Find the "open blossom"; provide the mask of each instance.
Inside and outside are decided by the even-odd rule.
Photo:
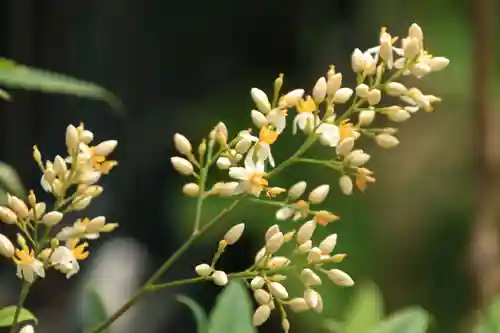
[[[320,135],[320,142],[326,146],[335,147],[338,143],[340,139],[340,132],[339,127],[333,124],[325,123],[323,123],[318,126],[316,133]]]
[[[15,254],[13,259],[17,266],[17,273],[16,273],[19,278],[23,279],[29,283],[33,282],[36,276],[45,277],[45,273],[43,263],[35,258],[35,254],[33,249],[30,250],[27,246],[23,246],[22,250],[15,250]]]
[[[268,181],[265,179],[266,175],[263,161],[259,160],[255,163],[252,158],[248,158],[249,154],[245,160],[245,167],[231,167],[229,170],[229,176],[240,181],[233,194],[249,193],[255,196],[259,196],[264,189],[268,185]]]
[[[259,133],[259,137],[253,136],[247,132],[239,133],[243,140],[247,140],[252,142],[256,142],[255,144],[248,152],[247,158],[253,158],[254,156],[260,161],[264,162],[267,160],[269,160],[270,165],[274,167],[275,166],[275,162],[271,152],[271,146],[277,139],[279,134],[270,127],[266,126],[261,128]]]
[[[271,110],[267,116],[267,122],[270,124],[274,125],[277,133],[282,133],[286,126],[286,118],[288,115],[288,110],[284,108],[276,108]]]
[[[293,129],[293,133],[295,134],[298,128],[305,132],[310,132],[320,121],[319,117],[316,115],[317,107],[314,101],[311,96],[307,96],[306,99],[302,99],[297,103],[296,108],[298,112],[294,120]]]
[[[103,215],[90,220],[87,218],[82,219],[78,219],[72,226],[65,227],[58,233],[56,237],[61,240],[66,240],[74,238],[78,238],[97,239],[101,232],[110,232],[114,230],[119,225],[116,223],[106,223],[106,219]]]
[[[85,242],[79,245],[78,246],[79,239],[69,239],[65,246],[60,246],[55,249],[51,257],[50,256],[51,263],[54,267],[56,269],[65,274],[68,279],[79,271],[79,265],[78,260],[83,260],[87,258],[89,253],[84,250],[89,245]]]

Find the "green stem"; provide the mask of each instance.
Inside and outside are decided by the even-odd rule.
[[[28,295],[31,285],[31,284],[26,281],[23,281],[23,285],[22,285],[18,302],[17,306],[10,331],[10,333],[14,333],[15,331],[16,326],[18,322],[21,311],[21,310]]]
[[[342,164],[343,163],[334,161],[328,160],[317,160],[309,158],[297,158],[295,163],[305,163],[321,165],[340,171],[342,170]]]

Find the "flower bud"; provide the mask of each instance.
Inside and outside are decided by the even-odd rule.
[[[266,253],[266,249],[265,247],[261,249],[257,252],[257,253],[255,257],[255,264],[261,264],[261,262],[264,257]]]
[[[291,200],[295,200],[299,198],[304,192],[306,190],[307,184],[305,181],[299,181],[291,187],[290,188],[288,191],[288,198]]]
[[[400,96],[406,93],[407,92],[407,88],[402,84],[398,82],[390,82],[385,85],[385,90],[388,95],[393,96]]]
[[[8,204],[11,210],[16,213],[18,217],[22,219],[28,217],[29,215],[29,211],[27,206],[24,201],[16,197],[9,194],[7,194],[8,198]]]
[[[70,152],[71,153],[77,150],[79,143],[79,135],[77,130],[75,126],[71,125],[69,125],[66,130],[66,145],[69,153]]]
[[[42,223],[49,226],[53,226],[60,222],[62,220],[63,216],[64,215],[60,212],[56,211],[51,211],[44,215],[41,222]]]
[[[431,58],[428,64],[433,72],[441,71],[442,70],[448,66],[450,62],[450,60],[444,57],[435,57]]]
[[[171,162],[174,168],[180,173],[184,175],[190,175],[194,172],[193,165],[187,160],[183,158],[179,157],[171,157]]]
[[[254,124],[257,128],[260,128],[268,124],[268,121],[265,115],[259,111],[255,110],[252,110],[251,113],[251,117]]]
[[[290,219],[294,214],[295,212],[293,208],[289,207],[283,207],[276,211],[275,215],[276,219],[282,221]]]
[[[317,81],[313,89],[312,96],[317,105],[324,101],[327,91],[327,83],[325,77],[320,77]]]
[[[245,139],[240,139],[237,143],[235,147],[235,149],[238,153],[243,154],[247,153],[252,144],[253,143],[249,140]]]
[[[61,156],[57,155],[54,160],[53,167],[54,170],[57,175],[62,176],[63,176],[63,178],[67,171],[67,166],[65,161]]]
[[[271,308],[267,305],[262,305],[258,307],[254,313],[253,317],[252,322],[254,326],[259,326],[263,324],[267,321],[269,317],[271,312]]]
[[[7,258],[11,258],[14,254],[14,246],[12,243],[5,235],[1,234],[0,235],[0,254]]]
[[[269,113],[271,109],[271,105],[266,94],[261,90],[257,88],[252,88],[250,92],[252,98],[256,105],[259,110],[265,114]]]
[[[227,243],[229,245],[231,245],[235,243],[239,240],[242,235],[245,228],[245,223],[241,223],[234,226],[227,231],[223,238]]]
[[[306,289],[304,293],[304,299],[306,303],[310,308],[314,309],[318,305],[319,301],[319,295],[315,290],[311,289]]]
[[[309,264],[315,263],[321,261],[322,251],[317,247],[315,247],[310,250],[308,255],[307,260]]]
[[[409,37],[413,37],[417,39],[418,41],[423,42],[423,38],[424,38],[422,29],[415,23],[413,23],[409,28],[409,29],[408,33]]]
[[[285,275],[279,274],[275,274],[269,277],[269,279],[270,281],[279,282],[286,280],[287,277]]]
[[[281,283],[277,282],[271,282],[269,285],[270,292],[277,298],[280,299],[284,299],[288,298],[288,293],[286,289]]]
[[[373,110],[364,110],[359,113],[359,115],[358,122],[359,126],[369,126],[373,121],[375,117],[376,112]]]
[[[79,176],[79,182],[87,185],[91,185],[96,183],[97,182],[98,182],[102,175],[101,172],[95,171],[89,169],[89,170],[82,172]],[[52,182],[52,189],[54,194],[58,196],[61,196],[63,191],[63,187],[62,182],[58,179],[54,179]]]
[[[85,130],[79,134],[79,137],[80,141],[86,144],[88,144],[93,141],[94,137],[94,136],[92,132],[88,130]]]
[[[228,283],[228,279],[227,274],[223,271],[218,270],[213,272],[212,276],[214,284],[218,285],[219,286],[224,286]]]
[[[343,193],[346,195],[348,195],[352,194],[353,188],[353,183],[350,177],[346,175],[344,175],[339,178],[339,185],[342,192]]]
[[[349,287],[354,285],[354,282],[350,276],[346,273],[341,270],[337,269],[332,269],[327,272],[327,274],[329,279],[336,284],[340,286]]]
[[[381,102],[381,91],[377,89],[373,89],[368,93],[367,100],[370,105],[375,105]]]
[[[392,110],[389,112],[387,112],[387,115],[389,119],[395,122],[403,122],[409,119],[411,116],[409,112],[403,109],[399,108],[398,109]]]
[[[269,293],[262,289],[256,289],[253,294],[254,297],[258,304],[262,305],[267,304],[268,304],[271,299],[271,297]]]
[[[418,78],[420,78],[430,73],[431,72],[431,68],[427,64],[421,63],[417,63],[410,69],[411,73],[415,75]]]
[[[211,275],[214,270],[212,267],[205,263],[201,264],[200,264],[195,267],[195,270],[198,275],[202,277],[207,277]]]
[[[0,220],[5,223],[8,224],[15,224],[17,221],[17,215],[10,209],[6,207],[0,206]]]
[[[285,94],[287,95],[283,96],[279,104],[281,108],[291,108],[296,106],[299,100],[303,97],[304,93],[304,89],[295,89]]]
[[[290,329],[290,321],[289,323],[288,319],[284,318],[283,320],[282,318],[282,326],[284,333],[288,333]]]
[[[252,289],[257,290],[255,289],[260,289],[264,286],[265,282],[264,278],[260,276],[257,276],[252,279],[250,284]]]
[[[411,60],[418,56],[420,53],[420,43],[418,39],[414,37],[408,37],[408,38],[404,46],[404,57],[407,59],[411,59]]]
[[[387,149],[396,147],[399,143],[399,140],[395,137],[389,134],[381,133],[383,134],[378,134],[375,138],[376,142],[379,146],[383,148],[387,148]]]
[[[330,189],[329,185],[325,184],[324,184],[317,187],[311,191],[308,197],[308,200],[313,204],[319,204],[323,202],[328,194]]]
[[[368,85],[364,84],[359,84],[356,88],[356,93],[359,97],[363,98],[367,98],[370,90]]]
[[[118,143],[118,141],[114,140],[108,140],[98,144],[98,145],[94,147],[93,153],[98,156],[107,156],[111,154],[115,149]]]
[[[299,245],[299,247],[297,249],[299,253],[307,253],[311,250],[312,246],[312,242],[313,241],[309,240]]]
[[[350,165],[355,166],[361,166],[368,162],[369,158],[370,160],[370,155],[367,154],[362,151],[364,150],[359,149],[353,151],[347,155],[345,159]]]
[[[342,74],[340,73],[336,73],[329,77],[327,84],[327,95],[332,98],[336,95],[337,91],[340,89],[342,82]]]
[[[192,154],[192,146],[190,142],[184,135],[177,133],[174,136],[174,143],[176,148],[178,152],[184,155],[188,156]]]
[[[323,300],[321,294],[317,293],[318,298],[318,302],[316,307],[313,308],[314,311],[318,313],[321,313],[323,310]]]
[[[330,254],[334,249],[336,245],[337,241],[337,234],[332,234],[328,236],[320,243],[319,247],[323,254]]]
[[[279,226],[276,224],[268,228],[268,229],[265,234],[265,238],[266,242],[270,240],[269,239],[277,233],[280,232]]]
[[[348,154],[352,151],[353,148],[355,143],[355,139],[351,137],[349,137],[344,139],[337,145],[336,150],[337,154],[341,156],[344,156]]]
[[[363,55],[362,51],[360,49],[356,48],[353,52],[351,56],[351,64],[352,70],[356,73],[361,73],[363,72],[365,68],[364,64]]]
[[[289,265],[292,262],[286,257],[281,256],[277,256],[270,259],[267,264],[269,269],[280,269],[285,267]]]
[[[301,280],[306,286],[310,286],[317,285],[321,284],[321,280],[317,274],[315,272],[308,268],[304,269],[303,269],[300,276]]]
[[[266,248],[267,252],[272,253],[274,253],[278,251],[282,245],[284,241],[284,237],[283,233],[279,232],[270,237],[270,238],[266,243]]]
[[[92,197],[88,196],[84,196],[80,195],[82,196],[77,196],[72,202],[71,206],[72,210],[77,211],[82,210],[88,207],[92,199]]]
[[[228,157],[219,157],[216,162],[217,167],[222,170],[226,170],[230,168],[232,164]]]
[[[353,90],[349,88],[342,88],[338,90],[337,91],[334,96],[334,102],[340,104],[346,103],[351,97],[353,93]]]
[[[315,220],[310,220],[303,224],[299,229],[297,233],[296,240],[298,245],[299,245],[303,244],[311,239],[314,232],[317,224]]]
[[[191,197],[195,197],[199,195],[200,191],[200,190],[199,186],[195,183],[188,183],[183,186],[182,190],[184,194]]]
[[[34,329],[32,325],[27,325],[23,327],[22,328],[19,332],[20,333],[34,333]]]
[[[35,162],[39,165],[41,165],[43,164],[42,160],[42,156],[41,153],[36,145],[34,145],[33,148],[33,158]]]
[[[53,252],[51,248],[44,248],[40,253],[37,258],[43,262],[48,264],[49,262],[50,257]]]
[[[305,300],[304,298],[293,298],[288,304],[288,305],[293,312],[297,313],[306,311],[310,309],[308,304]]]

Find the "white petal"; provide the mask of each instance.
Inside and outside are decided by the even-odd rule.
[[[247,180],[248,178],[248,173],[246,169],[242,167],[231,167],[229,170],[229,176],[234,179],[243,180]]]

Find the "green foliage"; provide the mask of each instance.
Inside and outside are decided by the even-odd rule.
[[[102,299],[98,292],[94,289],[89,286],[86,290],[84,297],[85,297],[84,302],[84,332],[94,328],[108,318],[108,313],[106,309]],[[101,331],[104,333],[110,333],[111,331],[109,327]]]
[[[17,306],[8,306],[0,309],[0,327],[8,327],[12,326]],[[33,321],[37,324],[37,319],[34,314],[32,314],[29,310],[22,308],[18,318],[17,323],[21,323],[27,321]]]
[[[9,193],[18,197],[23,198],[27,196],[27,192],[17,172],[9,165],[0,161],[0,205],[6,204],[7,198],[6,194]]]
[[[193,314],[195,318],[197,327],[197,333],[206,333],[208,330],[208,320],[206,312],[204,310],[197,302],[190,298],[185,296],[180,295],[177,298],[178,301],[184,304],[188,307],[189,307]]]
[[[409,307],[396,312],[391,315],[372,330],[368,331],[370,333],[425,333],[429,327],[430,321],[430,315],[424,310],[417,307]]]
[[[483,315],[481,320],[474,329],[474,333],[500,333],[500,295],[492,303],[489,307],[484,315]]]
[[[212,313],[211,313],[208,333],[257,333],[256,329],[252,326],[252,303],[247,290],[239,281],[231,281],[224,289],[217,299],[215,307]]]
[[[100,86],[93,83],[87,82],[68,76],[18,64],[11,60],[0,57],[0,85],[9,88],[40,91],[47,93],[54,93],[72,95],[92,99],[103,100],[110,104],[114,109],[121,109],[121,102],[111,93]],[[0,98],[9,100],[11,96],[4,90],[0,90]]]

